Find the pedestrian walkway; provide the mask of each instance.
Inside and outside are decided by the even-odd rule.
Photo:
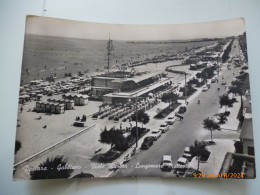
[[[228,120],[225,124],[221,125],[221,129],[228,130],[238,130],[239,120],[237,118],[238,113],[240,109],[241,103],[241,101],[240,96],[234,96],[237,100],[238,101],[233,104],[233,107],[229,107],[223,106],[223,107],[219,109],[218,113],[222,113],[229,110],[230,114],[227,118]]]
[[[201,172],[207,175],[208,174],[215,175],[219,173],[220,170],[225,157],[226,153],[229,152],[233,153],[235,151],[234,142],[233,140],[225,139],[214,139],[214,140],[216,144],[215,145],[207,146],[207,148],[210,153],[210,155],[207,161],[205,162],[200,162],[199,172],[200,170]],[[188,167],[197,170],[198,162],[197,157],[194,157],[190,163],[189,163]]]

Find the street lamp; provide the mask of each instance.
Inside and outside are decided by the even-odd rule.
[[[138,119],[138,113],[137,100],[139,99],[143,99],[141,98],[136,96],[136,97],[131,98],[134,99],[135,103],[135,111],[136,125],[136,150],[138,146],[138,123],[137,125]]]
[[[187,91],[186,86],[186,78],[187,74],[184,70],[181,74],[184,74],[185,78],[184,90],[185,100],[185,104],[187,104],[187,97],[186,96],[187,94],[186,89]]]

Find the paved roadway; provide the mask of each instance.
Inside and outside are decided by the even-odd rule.
[[[121,168],[111,175],[112,177],[131,176],[155,176],[174,177],[175,175],[171,172],[163,172],[158,168],[151,168],[147,169],[143,168],[135,168],[137,164],[142,165],[159,165],[161,162],[163,154],[168,154],[172,156],[173,164],[176,164],[179,157],[182,156],[185,147],[189,146],[193,143],[195,139],[201,140],[201,139],[206,137],[210,138],[210,133],[206,130],[203,129],[202,123],[204,118],[208,117],[212,117],[218,111],[219,107],[219,96],[225,92],[225,87],[221,85],[222,75],[227,82],[228,87],[233,78],[233,71],[235,74],[239,70],[232,67],[232,70],[227,70],[227,66],[224,66],[219,76],[219,83],[212,83],[210,88],[207,92],[203,92],[196,97],[188,106],[187,111],[184,115],[184,121],[176,121],[169,131],[162,135],[160,139],[156,141],[152,147],[147,150],[140,150],[127,164],[127,168]],[[238,49],[232,47],[232,56],[236,56]],[[201,105],[197,104],[197,99],[201,99]],[[238,42],[236,39],[233,44],[238,46]],[[218,87],[220,87],[220,91],[216,91]],[[213,136],[214,138],[214,131]]]

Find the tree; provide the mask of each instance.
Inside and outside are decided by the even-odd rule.
[[[16,140],[15,143],[15,154],[19,151],[22,146],[21,142],[18,140]]]
[[[111,149],[114,147],[116,149],[121,150],[125,149],[126,146],[127,148],[127,140],[123,135],[122,131],[119,130],[114,127],[113,127],[109,130],[105,127],[103,131],[100,134],[100,142],[106,144],[110,144],[111,146],[110,150]]]
[[[216,68],[215,66],[210,66],[212,67],[207,67],[202,70],[201,73],[197,73],[196,76],[198,78],[202,78],[205,82],[206,80],[207,79],[212,78],[214,76],[214,72]]]
[[[201,156],[205,153],[206,149],[206,147],[204,143],[202,142],[198,142],[200,141],[195,140],[193,145],[191,146],[190,147],[190,151],[193,156],[197,156],[198,161],[197,170],[198,172],[199,170],[200,160]]]
[[[235,85],[232,86],[230,87],[228,93],[239,94],[241,97],[243,95],[242,91],[242,87],[238,85],[233,86]]]
[[[193,94],[196,90],[197,89],[193,88],[191,84],[188,84],[184,87],[181,87],[179,91],[184,93],[184,96],[189,96]],[[185,93],[185,89],[186,87],[186,95]]]
[[[35,180],[36,179],[47,179],[62,178],[66,178],[70,177],[70,176],[73,171],[72,169],[66,169],[67,161],[67,160],[62,157],[64,156],[57,156],[54,158],[47,158],[47,160],[39,165],[38,168],[40,170],[34,170],[30,172],[31,179]],[[63,166],[65,169],[62,169]],[[60,168],[62,168],[61,169],[57,169]]]
[[[220,125],[216,122],[211,119],[207,118],[206,117],[203,121],[203,124],[204,128],[211,131],[211,140],[213,143],[212,132],[215,130],[220,130]]]
[[[228,121],[227,117],[225,113],[219,113],[216,115],[219,121],[218,123],[220,124],[224,124]]]
[[[223,95],[219,97],[219,102],[222,109],[222,106],[226,106],[225,110],[225,112],[227,107],[230,103],[230,101],[228,95]]]
[[[247,66],[243,66],[242,69],[243,70],[247,70],[249,68]]]
[[[170,93],[164,93],[161,98],[161,99],[163,102],[171,104],[172,103],[176,102],[178,99],[178,95],[173,92],[168,92]]]
[[[113,140],[112,136],[113,132],[111,132],[115,130],[114,127],[109,130],[111,131],[108,131],[106,125],[104,129],[100,134],[100,140],[99,140],[100,142],[106,144],[110,144],[111,146],[111,150],[113,146],[113,141],[111,140]]]
[[[235,80],[230,83],[234,86],[242,86],[242,82],[236,79],[237,80]]]
[[[137,113],[137,122],[142,122],[142,127],[143,129],[143,125],[148,123],[150,121],[150,117],[147,113],[146,114],[144,110],[139,110]],[[133,115],[132,113],[131,119],[132,117],[132,121],[136,121],[136,113],[135,113]]]
[[[231,93],[240,95],[241,102],[242,102],[242,98],[243,94],[242,85],[232,85],[229,89],[228,93]]]
[[[199,83],[198,79],[197,79],[193,77],[192,79],[187,82],[188,84],[193,85],[194,84],[198,86]]]

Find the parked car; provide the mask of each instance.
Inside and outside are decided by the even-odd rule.
[[[163,133],[167,132],[169,130],[169,126],[168,123],[164,122],[166,123],[162,123],[159,128],[159,130]]]
[[[187,170],[187,168],[188,160],[186,158],[182,157],[180,157],[177,162],[177,163],[174,167],[174,173],[178,175],[184,175],[186,170]]]
[[[147,138],[146,136],[141,146],[141,149],[149,149],[153,144],[153,140],[155,139],[151,136],[148,136]]]
[[[171,155],[163,155],[163,157],[161,165],[161,169],[163,170],[167,170],[171,171],[173,168],[172,159]]]
[[[191,161],[192,157],[190,150],[190,147],[186,147],[184,151],[183,157],[187,159],[189,161]]]
[[[186,110],[187,110],[185,106],[181,106],[179,109],[179,113],[181,114],[186,112]]]
[[[174,121],[175,123],[176,117],[174,116],[169,116],[166,121],[167,124],[169,125],[173,125]]]
[[[208,89],[207,85],[206,87],[205,85],[202,89],[203,92],[207,91]]]
[[[226,85],[226,81],[224,80],[222,80],[221,85]]]
[[[154,130],[153,132],[152,130],[151,137],[153,137],[153,140],[157,140],[161,135],[163,133],[159,130]]]
[[[211,81],[211,83],[216,83],[216,79],[214,77]]]

